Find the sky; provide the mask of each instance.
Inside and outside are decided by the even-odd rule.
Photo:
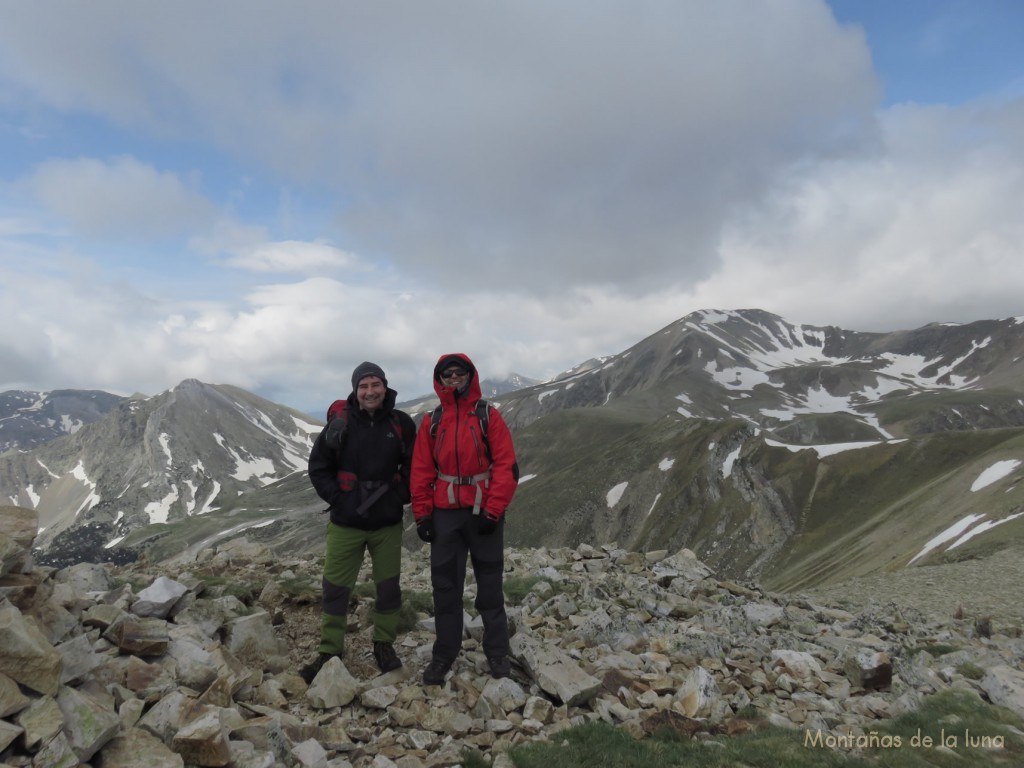
[[[446,352],[468,353],[485,379],[516,373],[544,380],[593,357],[618,353],[679,318],[699,309],[763,308],[793,322],[877,332],[1024,315],[1024,4],[1014,0],[518,0],[352,1],[187,0],[157,4],[39,0],[0,5],[0,390],[100,389],[117,394],[157,394],[188,378],[236,386],[312,414],[351,390],[350,371],[364,359],[382,364],[401,401],[430,392],[433,364]]]

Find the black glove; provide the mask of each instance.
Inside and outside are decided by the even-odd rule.
[[[499,522],[498,518],[491,517],[487,512],[480,515],[478,525],[478,533],[481,535],[490,535],[496,530]]]
[[[432,516],[428,516],[417,523],[417,535],[423,542],[430,543],[434,540],[434,526]]]

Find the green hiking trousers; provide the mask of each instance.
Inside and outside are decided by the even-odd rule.
[[[376,589],[376,601],[371,615],[374,627],[373,640],[393,643],[396,637],[401,603],[400,576],[402,527],[400,523],[377,530],[362,530],[328,523],[323,581],[323,596],[320,652],[339,655],[343,654],[350,599],[366,552],[370,553],[372,576]]]

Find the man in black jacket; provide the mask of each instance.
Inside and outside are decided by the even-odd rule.
[[[401,596],[399,584],[403,506],[409,502],[410,462],[416,427],[410,416],[394,408],[398,393],[388,387],[384,371],[375,363],[363,362],[352,372],[352,393],[316,439],[308,461],[309,478],[319,496],[330,505],[324,569],[321,638],[318,657],[299,672],[310,683],[327,659],[343,654],[350,599],[366,549],[370,553],[372,573],[377,593],[373,614],[373,655],[382,673],[402,666],[393,645],[396,636]]]

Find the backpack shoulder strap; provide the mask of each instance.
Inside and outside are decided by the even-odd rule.
[[[439,404],[435,408],[431,414],[430,425],[430,429],[429,431],[431,439],[435,439],[437,431],[441,418],[443,410],[442,406]]]
[[[481,425],[482,432],[486,436],[488,430],[489,420],[490,405],[487,400],[481,398],[476,402],[475,410],[477,417]]]
[[[400,417],[396,411],[392,410],[389,413],[389,418],[396,436],[401,440],[403,437],[403,430]]]
[[[488,425],[488,419],[490,407],[488,402],[484,399],[479,399],[476,404],[475,411],[477,417],[481,425],[482,432],[486,439]],[[430,434],[432,438],[436,438],[436,433],[443,411],[443,406],[437,405],[431,414],[430,427]]]
[[[481,436],[489,460],[491,460],[491,451],[488,434],[490,405],[485,399],[481,398],[476,402],[475,411],[481,430]]]

